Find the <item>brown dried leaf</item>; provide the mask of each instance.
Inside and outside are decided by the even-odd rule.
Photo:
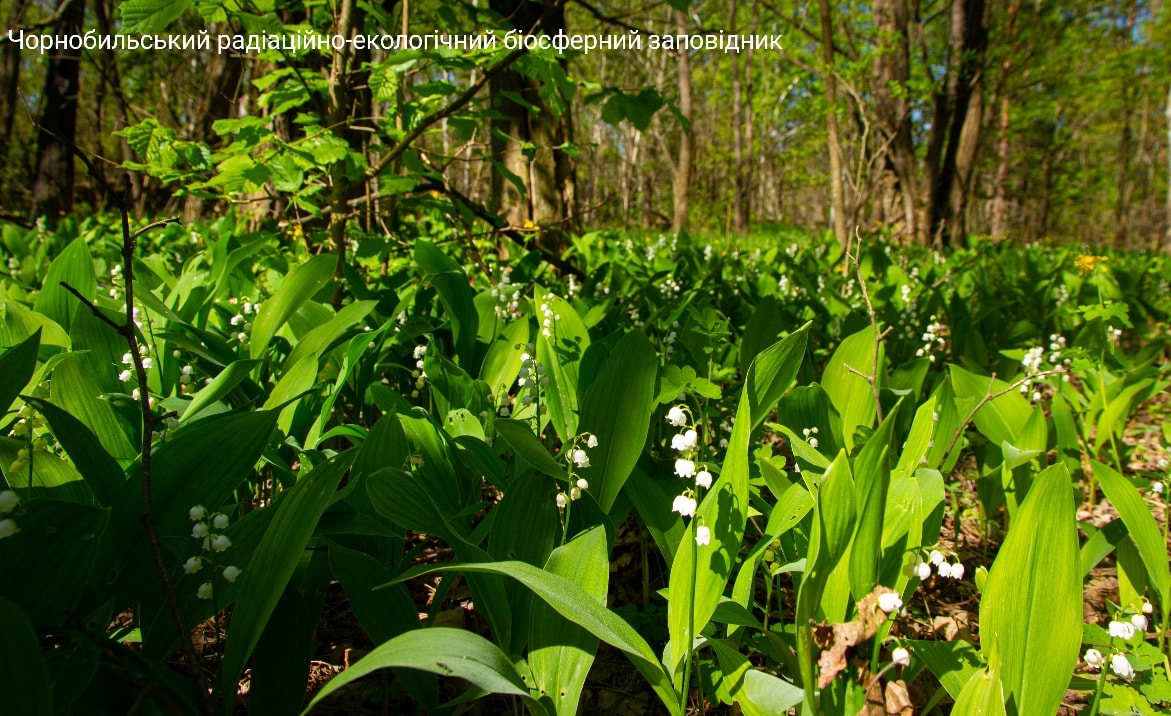
[[[891,682],[887,682],[885,690],[885,714],[892,716],[913,716],[913,708],[906,685],[902,680]]]

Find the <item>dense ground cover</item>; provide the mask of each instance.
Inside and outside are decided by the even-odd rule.
[[[464,709],[544,713],[730,711],[753,713],[1050,713],[1079,704],[1096,713],[1161,713],[1171,702],[1165,634],[1171,598],[1166,522],[1169,263],[1165,255],[1093,254],[1064,246],[979,242],[945,255],[866,239],[849,248],[783,229],[734,242],[596,232],[576,239],[555,266],[523,246],[469,240],[423,223],[409,247],[373,238],[351,245],[339,276],[337,253],[314,253],[323,238],[301,228],[253,231],[227,217],[207,226],[154,226],[128,251],[117,220],[67,221],[54,232],[5,226],[0,368],[1,441],[0,608],[6,646],[0,677],[24,714],[86,708],[183,712],[245,705],[259,712]]]

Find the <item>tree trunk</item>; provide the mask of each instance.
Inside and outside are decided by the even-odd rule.
[[[492,134],[491,147],[494,158],[507,174],[493,172],[491,184],[491,206],[513,226],[536,226],[545,229],[539,239],[547,249],[559,251],[567,245],[566,231],[576,229],[575,167],[572,157],[560,147],[572,141],[573,134],[570,112],[561,111],[541,97],[539,81],[509,68],[495,76],[489,84],[493,107],[500,116],[493,120],[495,130]],[[490,6],[522,33],[542,32],[550,37],[566,29],[564,5],[554,0],[531,2],[524,0],[492,0]],[[538,111],[533,111],[509,98],[510,94],[519,96]]]
[[[946,147],[935,172],[929,203],[932,237],[946,244],[964,235],[963,214],[970,188],[969,181],[978,141],[983,112],[983,68],[987,37],[985,22],[985,0],[952,0],[950,22],[950,52],[945,102],[947,133]]]
[[[1162,244],[1162,248],[1164,252],[1171,254],[1171,84],[1168,84],[1167,102],[1165,110],[1165,114],[1167,125],[1167,146],[1166,150],[1167,168],[1166,224]]]
[[[5,175],[10,171],[8,161],[8,152],[18,107],[17,103],[21,64],[20,45],[15,42],[8,42],[6,36],[0,49],[0,162],[4,167],[3,171]],[[29,0],[16,0],[10,9],[7,28],[18,28],[23,21],[23,17],[30,4]]]
[[[847,224],[847,214],[844,197],[842,155],[837,118],[837,83],[834,71],[834,53],[832,15],[828,0],[819,0],[821,38],[825,68],[825,80],[827,111],[826,119],[829,150],[831,207],[834,233],[837,240],[842,247],[847,246],[849,239]]]
[[[51,221],[72,210],[74,198],[74,160],[72,149],[75,141],[80,69],[80,50],[66,49],[59,54],[50,56],[46,73],[37,145],[37,165],[32,185],[35,210],[37,214],[47,215]],[[61,0],[52,33],[56,37],[82,35],[85,6],[84,0]]]
[[[878,35],[877,54],[874,65],[874,83],[875,109],[878,120],[878,138],[880,145],[885,146],[883,171],[892,174],[894,181],[881,182],[899,195],[902,205],[902,221],[898,233],[908,239],[916,235],[916,202],[915,152],[911,123],[910,105],[905,87],[910,77],[907,3],[903,0],[878,0],[872,4],[872,14]]]
[[[687,123],[681,135],[673,182],[674,206],[672,230],[676,232],[685,231],[689,223],[689,192],[694,146],[693,126],[691,126],[692,112],[692,92],[690,58],[686,47],[679,48],[678,73],[679,98],[678,109]],[[675,11],[676,31],[681,35],[687,34],[687,17],[682,11]]]
[[[999,89],[999,111],[997,149],[997,168],[994,180],[991,225],[991,234],[995,240],[1003,239],[1005,232],[1005,220],[1007,197],[1007,186],[1011,147],[1009,138],[1010,122],[1010,99],[1008,91],[1008,77],[1012,69],[1012,59],[1011,55],[1002,61]],[[1015,22],[1018,6],[1016,2],[1011,2],[1007,10],[1006,33],[1012,42],[1015,55],[1015,39],[1017,34]]]

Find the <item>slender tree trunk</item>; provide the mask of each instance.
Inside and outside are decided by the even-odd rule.
[[[347,120],[352,116],[353,104],[353,78],[351,74],[352,47],[348,41],[361,24],[362,10],[358,9],[356,0],[340,0],[337,24],[337,34],[348,40],[343,50],[334,50],[328,85],[329,109],[326,118],[326,126],[340,135],[346,135],[345,129]],[[349,215],[349,201],[355,189],[354,183],[348,176],[344,162],[333,162],[330,171],[330,238],[337,254],[336,277],[343,278],[347,251],[347,226]],[[340,304],[342,290],[340,284],[334,302]]]
[[[15,119],[18,109],[18,92],[21,66],[20,45],[15,42],[8,42],[6,36],[0,44],[0,162],[4,167],[1,171],[8,173],[8,155]],[[29,0],[16,0],[9,10],[7,28],[16,28],[21,25],[25,13],[30,5]]]
[[[880,143],[886,146],[884,159],[885,171],[893,174],[895,181],[884,183],[893,191],[897,191],[902,203],[902,224],[899,232],[908,239],[916,235],[916,203],[915,151],[911,125],[910,106],[905,89],[910,76],[908,29],[909,17],[907,3],[903,0],[878,0],[872,3],[872,15],[879,34],[877,56],[874,65],[874,91]]]
[[[1008,90],[1008,77],[1012,69],[1012,57],[1010,56],[1002,61],[999,93],[999,111],[997,149],[997,168],[994,180],[991,225],[991,233],[995,240],[1003,239],[1005,232],[1005,220],[1007,197],[1007,186],[1011,147],[1009,138],[1010,122],[1010,98]],[[1007,11],[1006,32],[1015,47],[1016,29],[1015,20],[1018,9],[1017,2],[1011,2]]]
[[[576,219],[575,170],[573,159],[560,147],[572,141],[573,130],[569,111],[559,112],[540,96],[540,82],[510,69],[500,73],[489,83],[494,110],[501,116],[493,120],[495,128],[491,142],[493,155],[510,176],[504,178],[498,170],[492,176],[491,201],[493,208],[515,226],[535,225],[546,229],[540,237],[547,249],[559,251],[567,245],[566,229],[573,230]],[[522,33],[539,32],[552,36],[566,28],[564,5],[554,0],[531,2],[523,0],[492,0],[490,6]],[[509,99],[509,94],[523,97],[524,101],[539,109],[535,112]]]
[[[689,223],[689,193],[694,145],[694,128],[691,124],[692,116],[692,91],[690,58],[686,47],[679,49],[678,72],[679,101],[678,106],[680,113],[687,123],[681,135],[673,182],[674,206],[672,230],[676,232],[685,231]],[[677,10],[675,16],[677,32],[682,35],[687,33],[687,21],[686,14]]]
[[[754,192],[754,158],[755,154],[754,143],[754,68],[755,48],[752,47],[745,52],[744,107],[743,113],[744,121],[744,154],[743,181],[745,188],[743,199],[744,204],[745,232],[751,224],[754,208],[753,196]],[[756,35],[759,22],[759,0],[753,0],[750,30],[750,35]]]
[[[1167,124],[1167,145],[1166,149],[1167,165],[1167,186],[1166,209],[1166,224],[1163,238],[1162,247],[1164,252],[1171,254],[1171,84],[1168,85],[1167,101],[1165,111],[1165,116]]]
[[[987,43],[987,31],[984,18],[986,0],[952,0],[950,22],[950,52],[946,94],[947,142],[931,187],[930,204],[931,230],[932,236],[948,244],[953,239],[962,238],[964,205],[970,189],[968,183],[977,146],[983,111],[983,73],[984,53]]]
[[[740,60],[738,53],[732,53],[732,108],[733,170],[733,230],[738,236],[747,232],[747,218],[744,212],[745,207],[744,196],[746,188],[744,184],[744,159],[742,125],[742,94]],[[737,0],[731,0],[729,12],[731,26],[730,32],[737,32],[736,20]]]
[[[36,172],[32,184],[35,209],[38,214],[45,214],[54,222],[60,214],[72,211],[74,199],[74,158],[71,150],[75,141],[80,71],[80,50],[65,49],[59,54],[50,56],[44,86],[42,111],[39,123]],[[85,6],[84,0],[63,0],[58,7],[59,16],[53,26],[53,35],[58,37],[82,34]]]
[[[845,247],[849,240],[843,182],[843,164],[837,117],[837,83],[834,67],[833,27],[831,9],[828,0],[819,0],[822,51],[825,65],[825,81],[827,110],[826,119],[829,150],[831,207],[835,237],[841,246]]]

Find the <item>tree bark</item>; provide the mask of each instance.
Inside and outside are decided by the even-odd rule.
[[[902,0],[878,0],[872,3],[872,13],[878,37],[874,67],[874,95],[880,144],[886,147],[884,152],[883,171],[893,175],[893,181],[880,182],[901,199],[902,217],[898,233],[908,239],[916,235],[916,200],[915,151],[912,132],[910,106],[905,88],[910,76],[908,29],[909,16],[906,2]]]
[[[819,0],[822,51],[825,65],[825,80],[827,111],[826,117],[828,146],[829,144],[831,209],[835,237],[842,247],[847,246],[849,239],[843,182],[843,164],[837,117],[837,81],[834,69],[834,53],[832,15],[828,0]]]
[[[4,164],[4,173],[8,172],[8,153],[18,107],[17,103],[21,64],[20,45],[15,42],[9,42],[6,37],[0,50],[0,163]],[[10,7],[7,28],[16,28],[21,25],[25,13],[30,5],[29,0],[18,0]]]
[[[680,140],[673,181],[674,205],[672,230],[676,232],[685,231],[689,224],[689,194],[694,148],[694,138],[692,121],[692,92],[690,58],[686,46],[678,49],[679,55],[678,64],[679,112],[688,124],[684,128]],[[687,33],[687,19],[685,13],[675,10],[676,30],[681,35]]]
[[[984,55],[987,44],[987,30],[985,24],[985,0],[952,0],[950,20],[950,51],[944,115],[947,128],[946,146],[934,175],[929,204],[931,238],[946,244],[963,236],[965,229],[963,217],[983,113],[983,75]]]
[[[493,120],[496,131],[492,133],[491,146],[493,157],[510,176],[503,176],[499,170],[492,175],[490,205],[513,226],[535,226],[544,229],[539,239],[544,247],[558,252],[567,245],[566,231],[576,230],[576,171],[573,159],[562,147],[573,140],[571,117],[569,111],[560,111],[540,96],[541,83],[510,68],[492,79],[489,86],[493,107],[500,116]],[[543,33],[551,37],[566,29],[564,6],[555,0],[532,2],[525,0],[491,0],[490,7],[523,33]],[[510,94],[518,96],[538,111],[533,111],[509,98]]]
[[[1168,85],[1167,101],[1165,111],[1165,116],[1167,124],[1167,148],[1166,152],[1167,170],[1166,224],[1163,237],[1162,248],[1164,252],[1171,254],[1171,84]]]
[[[72,210],[74,201],[74,161],[72,150],[75,141],[80,71],[80,50],[64,49],[58,54],[50,56],[45,79],[41,117],[39,123],[36,172],[32,184],[35,213],[47,215],[51,221]],[[52,34],[57,37],[82,34],[85,6],[84,0],[61,0]]]

